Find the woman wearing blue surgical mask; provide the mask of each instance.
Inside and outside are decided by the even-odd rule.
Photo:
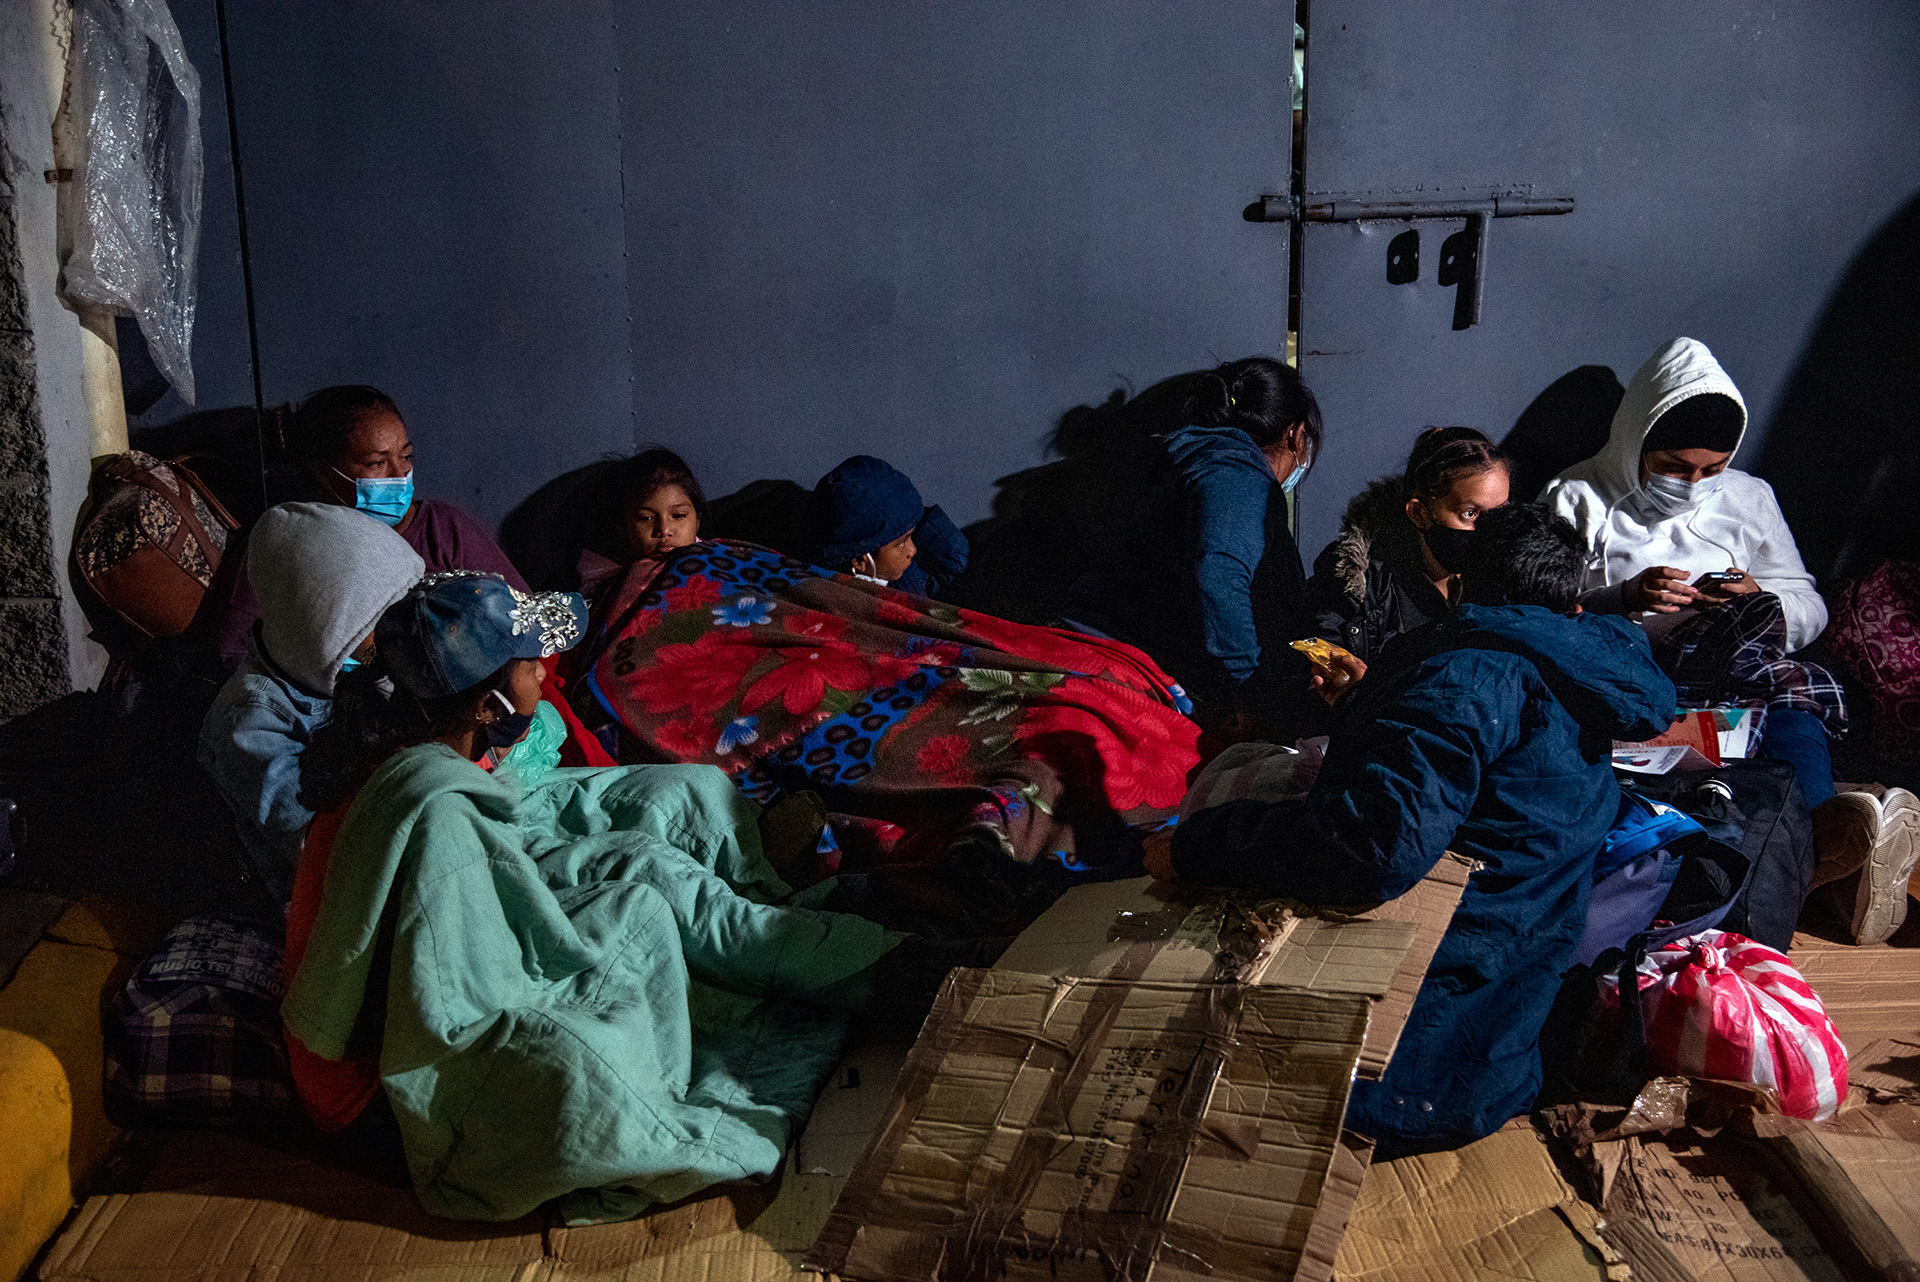
[[[336,388],[317,394],[302,407],[303,412],[323,398],[356,402],[348,412],[332,415],[339,428],[318,434],[315,444],[325,443],[327,456],[302,460],[320,489],[331,501],[362,510],[396,530],[416,518],[413,447],[403,420],[388,398],[372,389]]]
[[[1313,677],[1307,658],[1286,644],[1315,634],[1306,579],[1288,519],[1288,495],[1307,476],[1322,447],[1322,422],[1315,398],[1294,369],[1271,358],[1253,357],[1165,380],[1121,408],[1138,429],[1152,435],[1160,453],[1154,483],[1119,529],[1110,532],[1104,554],[1070,591],[1061,613],[1070,626],[1137,645],[1155,659],[1194,698],[1196,720],[1225,738],[1278,737],[1287,742]]]
[[[297,496],[354,508],[394,530],[420,555],[428,571],[469,570],[497,574],[524,591],[525,581],[485,526],[455,505],[417,496],[413,444],[395,401],[376,387],[344,384],[314,392],[292,413],[283,430],[283,447],[306,492]],[[242,557],[227,555],[202,609],[201,624],[222,667],[230,672],[245,658],[248,633],[259,613]]]

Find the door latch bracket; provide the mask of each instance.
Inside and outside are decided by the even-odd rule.
[[[1300,222],[1317,223],[1372,221],[1466,220],[1465,229],[1450,236],[1443,245],[1438,280],[1443,285],[1457,285],[1453,329],[1462,330],[1481,321],[1490,224],[1494,218],[1568,214],[1576,207],[1572,196],[1540,196],[1529,193],[1494,193],[1483,199],[1417,198],[1371,193],[1349,194],[1310,194],[1301,205]],[[1259,203],[1262,221],[1292,221],[1292,211],[1288,195],[1263,195]]]

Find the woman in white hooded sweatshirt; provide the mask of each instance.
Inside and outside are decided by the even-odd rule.
[[[1608,443],[1596,456],[1570,468],[1548,485],[1541,500],[1574,524],[1591,549],[1583,605],[1588,611],[1637,614],[1657,641],[1703,611],[1713,611],[1757,592],[1773,595],[1785,625],[1777,660],[1812,643],[1826,627],[1828,614],[1769,484],[1729,466],[1748,425],[1741,392],[1702,342],[1683,336],[1664,345],[1635,373],[1615,414]],[[1844,729],[1844,709],[1831,676],[1812,664],[1768,664],[1766,671],[1799,674],[1820,698],[1772,698],[1765,722],[1762,752],[1792,765],[1807,805],[1817,808],[1816,835],[1822,861],[1815,883],[1845,880],[1846,906],[1856,937],[1890,934],[1904,916],[1906,878],[1920,852],[1920,801],[1902,790],[1834,796],[1828,740]]]
[[[1826,626],[1827,612],[1768,483],[1729,466],[1748,423],[1742,395],[1703,342],[1677,337],[1657,351],[1634,376],[1613,419],[1609,441],[1597,455],[1568,469],[1546,487],[1541,500],[1572,522],[1591,548],[1584,608],[1602,613],[1673,613],[1696,602],[1761,590],[1778,596],[1786,621],[1789,653],[1812,643]],[[1742,580],[1717,587],[1695,588],[1701,574],[1740,571]]]

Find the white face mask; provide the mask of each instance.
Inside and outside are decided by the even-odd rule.
[[[1713,475],[1694,482],[1658,473],[1650,473],[1638,496],[1643,508],[1662,517],[1676,517],[1684,514],[1719,488],[1721,475]]]

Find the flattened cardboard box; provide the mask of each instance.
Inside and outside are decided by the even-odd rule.
[[[451,1221],[426,1215],[407,1187],[229,1135],[189,1132],[173,1140],[142,1193],[90,1198],[51,1249],[40,1271],[43,1282],[329,1282],[415,1282],[423,1277],[452,1282],[790,1282],[837,1193],[837,1181],[788,1175],[770,1204],[768,1190],[735,1185],[624,1224],[565,1229],[534,1216],[507,1225]]]
[[[901,1077],[893,1109],[863,1158],[808,1260],[807,1266],[876,1282],[913,1279],[1251,1279],[1291,1275],[1331,1158],[1370,1010],[1366,996],[1258,986],[1083,979],[969,969],[951,974]]]
[[[1135,978],[1172,982],[1237,981],[1323,991],[1364,993],[1378,1002],[1358,1074],[1369,1081],[1381,1076],[1471,872],[1471,862],[1449,853],[1407,894],[1354,916],[1320,916],[1291,911],[1280,901],[1250,901],[1204,893],[1188,896],[1146,877],[1080,887],[1066,894],[1017,938],[993,968],[1027,973],[1090,978]]]
[[[1861,947],[1839,944],[1803,933],[1796,936],[1789,958],[1816,991],[1848,1050],[1849,1081],[1856,1094],[1920,1100],[1920,994],[1920,948],[1879,946]]]
[[[1470,870],[1451,856],[1413,893],[1360,918],[1326,920],[1271,903],[1176,898],[1147,879],[1078,888],[1018,938],[991,976],[949,986],[917,1045],[888,1113],[807,1263],[854,1278],[1327,1278],[1371,1148],[1339,1128],[1350,1078],[1382,1071]],[[1224,1034],[1196,1019],[1230,1005],[1259,1017],[1226,1035],[1232,1052],[1207,1088],[1209,1047]],[[1184,1112],[1177,1127],[1147,1106],[1177,1083]],[[1094,1007],[1126,1014],[1121,1022],[1084,1021]],[[1292,1076],[1310,1065],[1322,1075],[1313,1089]],[[1144,1192],[1134,1175],[1150,1170],[1158,1182]]]
[[[1598,1212],[1581,1201],[1556,1168],[1543,1140],[1524,1121],[1462,1148],[1375,1164],[1366,1171],[1362,1190],[1338,1253],[1337,1276],[1344,1282],[1471,1282],[1491,1278],[1545,1282],[1623,1282],[1628,1269],[1601,1237]]]
[[[1703,1146],[1649,1136],[1636,1136],[1614,1143],[1626,1146],[1622,1162],[1610,1185],[1602,1235],[1631,1262],[1636,1277],[1694,1279],[1698,1282],[1843,1282],[1844,1275],[1786,1192],[1772,1180],[1750,1150],[1722,1141]]]

